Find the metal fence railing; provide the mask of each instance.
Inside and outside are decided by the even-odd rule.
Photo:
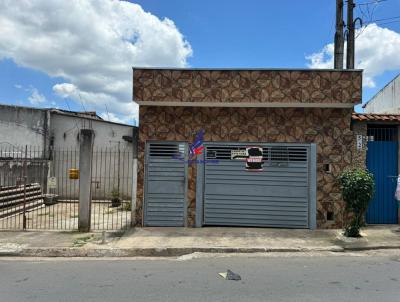
[[[74,230],[78,228],[79,208],[79,179],[72,177],[70,171],[79,169],[79,150],[71,148],[55,149],[45,154],[41,148],[33,146],[0,148],[0,229],[47,229]],[[93,150],[92,159],[92,175],[91,230],[108,230],[125,229],[130,226],[131,213],[132,185],[132,150],[122,150],[118,148],[105,148]]]
[[[91,227],[94,230],[99,229],[125,229],[130,226],[131,216],[132,185],[133,169],[132,150],[112,148],[94,149],[92,160],[92,197],[91,214],[92,212]]]

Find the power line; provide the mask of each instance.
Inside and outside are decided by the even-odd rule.
[[[361,26],[361,32],[360,30],[355,38],[356,39],[361,35],[370,24],[374,23],[378,23],[378,25],[384,25],[398,22],[400,21],[396,21],[381,23],[379,22],[391,20],[396,20],[400,18],[400,16],[397,16],[379,19],[374,19],[373,21],[373,16],[378,3],[387,1],[389,0],[377,0],[371,2],[361,3],[357,4],[359,10],[362,15],[366,20],[366,21],[362,23],[366,26]],[[366,5],[366,7],[368,14],[368,18],[366,18],[367,16],[364,12],[364,11],[360,6],[362,5]],[[372,11],[371,12],[369,7],[371,4],[375,4],[372,9]]]
[[[389,1],[387,0],[376,0],[374,1],[362,3],[359,3],[356,5],[361,6],[367,5],[367,6],[371,4],[377,4],[379,3]]]
[[[69,129],[64,132],[65,135],[68,134],[68,133],[76,128],[79,132],[80,129],[77,124],[76,120],[74,118],[74,125],[75,123],[74,127],[73,127]],[[67,106],[68,110],[72,112],[71,108],[70,107],[68,100],[65,98],[64,100]]]
[[[85,112],[86,112],[86,109],[83,103],[83,100],[82,100],[80,92],[78,90],[78,94],[80,102]]]
[[[369,23],[374,22],[386,21],[388,20],[399,19],[400,17],[400,16],[395,16],[393,17],[392,17],[380,19],[371,20]]]
[[[381,19],[379,20],[373,20],[369,22],[365,22],[364,24],[369,25],[373,23],[377,23],[379,25],[383,25],[387,24],[396,23],[400,21],[400,16],[396,18]],[[388,22],[381,22],[383,21],[390,21]]]
[[[103,104],[105,105],[107,116],[109,121],[111,121],[110,116],[107,105],[107,103]],[[114,137],[115,133],[114,130],[111,124],[109,124],[110,127],[113,135]]]
[[[400,22],[400,20],[396,20],[398,21],[394,21],[388,22],[380,23],[377,25],[385,25],[389,24],[398,23]]]

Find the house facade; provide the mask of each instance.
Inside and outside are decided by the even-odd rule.
[[[343,226],[345,214],[337,177],[347,167],[365,165],[360,159],[366,150],[357,148],[356,133],[351,126],[353,107],[361,102],[362,71],[356,70],[303,70],[161,69],[133,68],[133,100],[139,104],[138,179],[136,209],[136,224],[146,226],[204,226],[208,225],[307,228],[334,228]],[[256,172],[249,168],[253,161],[262,161]],[[256,156],[249,154],[254,151],[260,153]]]

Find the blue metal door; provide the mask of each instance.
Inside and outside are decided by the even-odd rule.
[[[389,141],[368,141],[367,158],[367,169],[374,175],[375,183],[375,194],[373,199],[369,205],[366,216],[366,222],[370,224],[397,224],[397,203],[394,197],[396,186],[396,178],[392,176],[398,175],[398,168],[397,170],[398,159],[397,142]]]

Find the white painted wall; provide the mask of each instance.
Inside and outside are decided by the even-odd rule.
[[[380,91],[366,104],[364,109],[366,113],[383,113],[385,114],[390,113],[394,114],[396,113],[400,113],[400,74],[395,79],[388,84]]]
[[[127,200],[131,200],[132,192],[133,158],[132,157],[133,143],[125,141],[122,137],[127,136],[132,137],[133,126],[117,124],[54,113],[51,113],[51,136],[54,141],[55,156],[54,160],[53,175],[57,177],[57,188],[58,194],[67,199],[76,199],[78,195],[78,181],[68,179],[68,170],[72,168],[79,168],[79,135],[80,129],[86,128],[93,129],[95,137],[94,140],[94,149],[92,173],[92,193],[93,199],[110,199],[112,190],[118,190],[121,197]]]
[[[120,148],[124,149],[132,147],[132,144],[122,139],[122,136],[132,136],[133,126],[110,123],[104,121],[85,119],[85,118],[63,115],[64,114],[51,113],[51,135],[54,139],[54,148],[79,148],[79,131],[84,128],[93,129],[95,134],[94,145],[95,148],[111,148],[113,149],[118,148],[118,143],[120,143]]]

